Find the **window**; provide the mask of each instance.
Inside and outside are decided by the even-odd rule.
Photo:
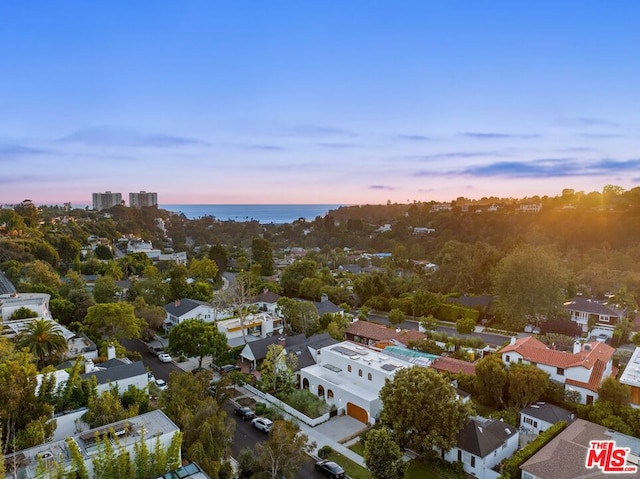
[[[372,375],[369,371],[368,376],[368,380],[371,381],[372,381]]]
[[[564,376],[564,368],[562,368],[558,367],[556,373],[556,374],[560,376]]]
[[[537,478],[533,475],[523,470],[521,474],[522,474],[521,477],[523,479],[535,479]]]
[[[472,455],[471,457],[470,466],[473,468],[475,468],[475,456]]]
[[[461,462],[462,460],[462,451],[460,450],[458,450],[458,461]]]
[[[352,372],[352,368],[351,365],[348,365],[348,369],[347,367],[348,372]]]
[[[510,356],[508,355],[505,356],[505,360],[508,364],[510,361]]]
[[[360,368],[358,372],[358,373],[361,378],[363,374],[363,372]]]

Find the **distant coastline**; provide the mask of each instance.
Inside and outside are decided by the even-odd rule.
[[[345,205],[335,204],[278,204],[240,205],[216,204],[160,204],[159,208],[174,212],[183,214],[189,219],[197,219],[207,216],[211,216],[223,221],[229,220],[241,222],[248,221],[257,221],[262,224],[280,224],[291,223],[301,218],[311,221],[320,216],[324,216],[331,210],[337,209]]]

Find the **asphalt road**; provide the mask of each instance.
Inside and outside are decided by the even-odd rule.
[[[131,351],[136,351],[140,353],[144,364],[153,374],[156,378],[160,378],[169,381],[169,373],[177,371],[183,371],[179,367],[172,363],[163,363],[154,355],[149,352],[145,343],[139,340],[122,340],[121,342],[124,347]]]
[[[244,421],[234,414],[234,405],[228,400],[224,407],[230,417],[234,419],[236,423],[236,427],[232,447],[232,454],[236,459],[239,457],[240,451],[246,448],[253,450],[256,444],[265,440],[269,437],[264,433],[254,428],[249,421]],[[296,475],[296,479],[317,478],[324,477],[314,469],[314,461],[310,457],[302,463],[299,470]]]

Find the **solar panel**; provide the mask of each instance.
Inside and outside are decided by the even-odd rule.
[[[395,365],[390,363],[386,363],[381,366],[381,369],[388,371],[392,371],[396,369],[398,367]]]

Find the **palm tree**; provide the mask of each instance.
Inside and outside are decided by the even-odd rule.
[[[58,357],[68,350],[68,346],[67,341],[58,326],[55,322],[40,318],[30,322],[24,330],[20,333],[20,337],[18,342],[19,346],[28,348],[35,357],[38,358],[38,367],[43,368],[49,358]]]

